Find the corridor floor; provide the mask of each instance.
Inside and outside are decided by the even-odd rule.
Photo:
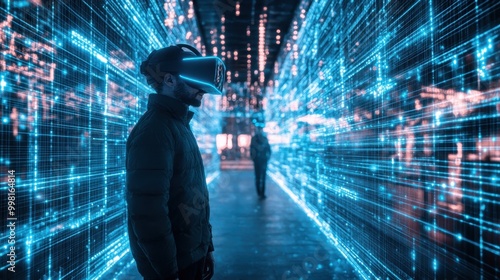
[[[266,187],[266,199],[259,199],[256,194],[253,171],[223,171],[209,184],[211,212],[211,222],[213,229],[214,255],[216,262],[214,280],[275,280],[358,279],[352,268],[342,256],[320,231],[314,222],[268,177]],[[134,262],[127,271],[115,279],[142,279],[138,273]]]

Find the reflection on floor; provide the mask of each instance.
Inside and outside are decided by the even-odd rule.
[[[222,171],[209,186],[210,191],[211,217],[216,264],[214,280],[260,280],[337,279],[357,279],[352,268],[338,251],[327,240],[317,227],[297,205],[268,177],[266,189],[267,199],[262,200],[258,199],[255,189],[253,171]],[[135,263],[131,263],[130,268],[114,279],[142,279],[135,267]]]

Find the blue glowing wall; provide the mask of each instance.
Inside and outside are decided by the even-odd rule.
[[[128,0],[106,1],[49,1],[5,0],[0,3],[0,91],[1,102],[0,131],[1,224],[0,231],[1,279],[98,279],[129,253],[124,198],[125,173],[124,168],[125,142],[132,127],[146,108],[147,94],[151,92],[137,68],[152,50],[176,43],[188,42],[202,49],[192,3],[185,1],[136,1]],[[212,164],[216,151],[214,134],[218,132],[218,117],[208,112],[216,108],[216,99],[209,95],[191,123],[201,147],[207,170],[213,170],[219,164]],[[8,170],[15,170],[15,206],[9,210]],[[11,240],[15,240],[15,273],[8,270],[11,266],[6,260],[11,259]],[[8,224],[15,221],[14,238]]]
[[[492,279],[500,275],[500,2],[479,0],[453,1],[434,0],[420,1],[396,1],[382,0],[346,1],[305,1],[301,4],[275,67],[274,81],[267,91],[267,130],[275,151],[270,168],[272,177],[281,183],[303,205],[330,236],[364,278],[397,279]]]

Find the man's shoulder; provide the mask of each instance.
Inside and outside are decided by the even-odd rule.
[[[160,140],[166,138],[172,138],[172,133],[173,121],[171,117],[166,116],[162,115],[157,115],[158,113],[148,111],[141,117],[134,127],[134,131],[131,134],[129,138],[134,138],[134,140],[139,140],[142,142],[148,139],[155,140],[153,139]]]
[[[173,126],[175,122],[175,118],[173,117],[169,114],[162,111],[156,110],[148,110],[139,120],[137,124],[139,125],[139,124],[145,128],[156,127],[168,127]]]

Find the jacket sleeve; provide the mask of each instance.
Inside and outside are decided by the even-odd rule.
[[[214,250],[214,248],[212,238],[212,227],[210,223],[209,224],[210,241],[209,244],[208,252],[213,252]]]
[[[207,202],[207,208],[206,206],[207,216],[208,226],[209,240],[208,249],[208,253],[214,251],[212,230],[212,226],[210,222],[210,215],[211,211],[209,202]]]
[[[255,159],[256,155],[255,139],[253,136],[251,139],[250,149],[250,153],[251,159]]]
[[[160,278],[164,279],[178,272],[176,257],[176,247],[169,217],[168,203],[170,186],[173,170],[174,147],[173,138],[167,129],[155,128],[142,133],[131,143],[127,153],[127,202],[128,214],[132,227],[132,232],[137,238],[139,246]]]
[[[272,152],[271,153],[271,148],[269,143],[267,139],[266,140],[266,159],[269,160]]]

